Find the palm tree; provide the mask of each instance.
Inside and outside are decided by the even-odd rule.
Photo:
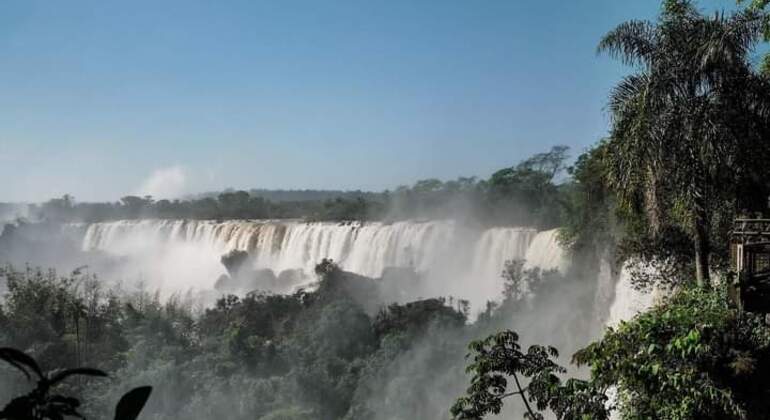
[[[749,176],[756,159],[751,155],[761,143],[759,126],[767,122],[767,82],[755,73],[749,61],[751,50],[762,35],[762,21],[758,13],[749,10],[729,15],[719,13],[709,17],[701,15],[689,0],[665,0],[658,22],[632,21],[623,23],[604,36],[597,49],[635,68],[636,72],[624,78],[611,92],[609,106],[612,118],[612,126],[606,161],[607,175],[623,206],[641,208],[653,237],[666,223],[680,228],[692,240],[697,283],[702,286],[709,284],[710,226],[719,203],[735,202],[736,185]]]

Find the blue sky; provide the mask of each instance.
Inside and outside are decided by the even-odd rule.
[[[604,109],[609,89],[628,69],[594,52],[600,36],[625,19],[655,17],[659,2],[603,0],[575,2],[435,0],[341,1],[106,1],[48,2],[29,0],[3,0],[0,9],[0,201],[35,201],[70,193],[80,200],[113,200],[125,194],[146,193],[169,196],[228,187],[384,189],[430,177],[483,176],[557,144],[568,144],[576,155],[607,133],[608,119]],[[731,0],[700,2],[705,9],[734,6]]]

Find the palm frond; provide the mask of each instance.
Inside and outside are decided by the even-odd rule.
[[[738,68],[743,67],[746,62],[746,58],[762,37],[764,20],[760,13],[749,11],[744,11],[735,14],[728,18],[720,13],[709,19],[704,19],[697,28],[696,36],[704,41],[699,51],[701,67],[705,69],[726,69],[732,67]]]
[[[619,59],[626,64],[631,65],[642,64],[648,62],[656,47],[656,33],[655,26],[649,21],[632,20],[621,24],[604,36],[597,47],[597,53],[606,53],[611,57],[615,59]]]
[[[674,22],[679,21],[679,22],[697,19],[699,15],[698,11],[692,0],[664,0],[662,7],[662,10],[660,18],[661,22]]]
[[[647,73],[631,74],[623,78],[611,91],[609,101],[609,109],[612,113],[613,117],[618,117],[624,115],[628,109],[644,97],[649,85],[649,76]]]

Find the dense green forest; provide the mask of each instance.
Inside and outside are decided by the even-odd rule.
[[[470,314],[463,299],[429,297],[407,303],[391,303],[420,281],[418,273],[399,272],[402,283],[345,273],[331,261],[319,261],[317,288],[282,296],[255,291],[243,297],[222,296],[212,308],[196,307],[192,298],[180,295],[164,300],[151,292],[108,289],[94,276],[82,270],[63,277],[50,270],[4,268],[0,280],[5,296],[0,307],[0,341],[31,352],[46,367],[94,366],[111,373],[110,379],[90,378],[61,385],[84,402],[83,412],[93,418],[106,417],[121,394],[141,384],[155,387],[144,414],[146,418],[331,419],[481,418],[496,413],[541,420],[549,409],[557,419],[607,419],[612,411],[624,419],[770,419],[770,385],[766,374],[770,361],[770,330],[764,314],[740,312],[728,294],[735,280],[729,268],[727,246],[732,219],[744,215],[767,215],[770,186],[770,61],[755,52],[770,36],[769,1],[741,2],[737,11],[704,16],[690,0],[663,0],[658,20],[623,22],[599,40],[598,51],[627,64],[632,71],[610,92],[608,108],[612,125],[609,135],[565,168],[566,148],[558,147],[493,174],[489,179],[427,180],[392,192],[285,201],[242,190],[183,201],[152,200],[148,197],[126,197],[119,203],[77,203],[70,197],[52,200],[32,210],[49,221],[103,220],[141,217],[358,219],[363,220],[461,216],[482,222],[561,227],[561,241],[577,257],[594,261],[602,254],[629,265],[637,288],[665,290],[666,297],[654,307],[615,327],[595,331],[590,263],[562,273],[525,269],[522,261],[510,261],[501,269],[504,294],[479,314]],[[30,387],[9,368],[0,378],[0,395],[14,395]]]
[[[52,271],[3,269],[0,284],[7,284],[6,299],[0,310],[0,342],[12,343],[33,353],[43,367],[94,365],[113,374],[110,379],[96,378],[70,383],[65,390],[86,402],[81,411],[91,418],[107,418],[119,396],[135,386],[151,384],[154,389],[143,418],[236,419],[447,418],[453,397],[462,391],[464,377],[461,366],[467,341],[491,333],[516,316],[529,323],[537,305],[571,285],[556,273],[523,269],[522,263],[511,264],[505,272],[506,291],[498,304],[490,304],[474,323],[469,324],[467,302],[448,298],[431,298],[404,304],[387,304],[401,288],[390,280],[370,279],[340,270],[332,261],[324,261],[315,268],[320,281],[318,289],[287,295],[274,295],[255,292],[241,298],[225,295],[212,308],[196,308],[188,297],[178,296],[163,302],[158,296],[142,291],[130,293],[104,289],[96,278],[82,271],[62,278]],[[545,324],[572,338],[586,332],[590,314],[576,314],[571,321]],[[0,395],[24,391],[28,386],[10,366],[0,377]],[[544,289],[539,298],[527,299],[520,287],[525,282]],[[415,282],[401,273],[403,287]]]

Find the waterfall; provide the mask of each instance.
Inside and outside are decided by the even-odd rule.
[[[123,275],[157,280],[152,285],[166,290],[211,289],[217,278],[226,272],[219,257],[232,250],[245,250],[254,258],[254,268],[270,270],[277,275],[286,270],[299,270],[311,280],[314,266],[324,258],[331,258],[345,270],[370,277],[380,277],[387,267],[411,267],[426,278],[434,295],[450,295],[470,300],[476,309],[487,301],[499,299],[503,284],[501,274],[505,261],[512,259],[525,259],[527,268],[556,269],[565,274],[572,263],[569,254],[558,244],[558,230],[540,231],[518,227],[498,227],[481,230],[468,228],[451,221],[345,223],[262,220],[234,221],[191,220],[124,220],[77,226],[83,232],[82,247],[84,251],[96,251],[123,258],[136,269]],[[612,272],[609,256],[604,256],[597,276],[597,294],[595,302],[597,321],[613,325],[649,307],[656,295],[635,291],[631,285],[629,269],[624,266],[618,275]]]
[[[538,233],[528,247],[524,257],[526,261],[525,268],[537,267],[543,270],[556,270],[562,273],[566,273],[571,263],[569,257],[562,246],[558,243],[558,229],[554,229]]]
[[[538,235],[536,231],[530,229],[512,228],[493,228],[484,232],[474,246],[473,259],[470,272],[475,287],[493,288],[499,283],[506,260],[526,258],[527,251],[533,241]]]
[[[663,299],[667,293],[664,289],[653,286],[651,290],[639,290],[634,287],[632,283],[632,277],[631,262],[626,262],[623,266],[615,286],[615,294],[609,309],[609,313],[606,325],[612,327],[617,326],[620,322],[629,320],[639,313],[648,309]],[[649,271],[654,270],[653,266],[643,268]]]
[[[410,267],[437,284],[437,293],[465,298],[481,303],[498,298],[502,289],[501,274],[505,260],[526,258],[532,260],[527,264],[548,269],[566,268],[564,252],[556,241],[556,231],[538,232],[531,228],[499,227],[482,230],[468,228],[452,221],[344,223],[261,220],[236,221],[186,220],[125,220],[90,224],[85,227],[82,245],[83,251],[97,251],[134,261],[145,277],[162,277],[162,287],[210,289],[217,277],[225,272],[218,259],[230,250],[246,250],[254,259],[255,268],[272,270],[276,275],[286,270],[300,270],[308,276],[323,258],[331,258],[345,270],[370,277],[379,277],[387,267]]]
[[[634,287],[632,281],[632,277],[631,262],[626,261],[622,267],[614,285],[614,295],[611,300],[606,320],[604,323],[605,327],[616,328],[621,322],[630,320],[639,313],[646,311],[662,299],[666,295],[664,290],[654,287],[648,291],[639,290]],[[615,406],[618,402],[617,388],[613,386],[607,390],[608,401],[606,406]],[[620,420],[620,414],[615,410],[610,413],[610,420]],[[654,267],[647,267],[646,270],[654,270]],[[600,275],[600,289],[602,284]],[[609,265],[604,260],[604,264]]]
[[[222,254],[232,250],[248,251],[254,256],[257,266],[278,272],[289,269],[302,269],[311,273],[314,266],[324,258],[331,258],[345,269],[365,276],[376,277],[388,266],[411,266],[420,271],[430,270],[438,254],[452,248],[455,231],[453,224],[448,222],[428,222],[420,223],[400,222],[391,224],[373,223],[319,223],[256,221],[227,221],[223,222],[184,220],[140,220],[90,224],[83,239],[83,250],[98,250],[121,256],[130,256],[148,245],[169,247],[180,244],[194,244],[210,252],[210,258],[217,262]]]

